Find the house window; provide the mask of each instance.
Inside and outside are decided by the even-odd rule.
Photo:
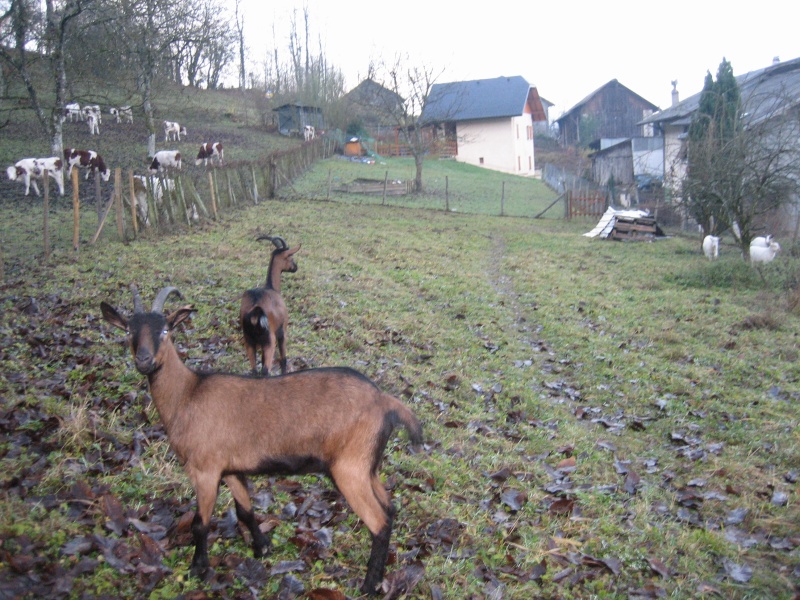
[[[521,171],[521,157],[518,156],[518,171]]]
[[[479,157],[479,164],[482,165],[484,164],[484,157]]]
[[[528,140],[532,140],[533,138],[533,126],[527,126],[527,138]]]
[[[529,165],[528,169],[529,171],[533,169],[532,161],[532,157],[530,156],[528,157],[529,161]]]
[[[519,126],[517,123],[516,128],[516,136],[518,140],[519,138]]]

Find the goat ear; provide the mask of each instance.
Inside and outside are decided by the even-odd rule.
[[[191,313],[195,311],[194,305],[186,305],[172,312],[166,319],[170,330],[174,329],[179,324],[191,316]]]
[[[104,319],[112,325],[126,331],[128,330],[128,320],[121,316],[115,308],[105,302],[101,302],[100,308]]]
[[[302,245],[303,244],[298,244],[297,246],[288,250],[286,254],[288,255],[286,256],[290,256],[299,251]]]

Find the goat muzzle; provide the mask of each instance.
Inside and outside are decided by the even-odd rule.
[[[139,349],[134,356],[134,360],[136,368],[141,374],[148,375],[152,374],[156,369],[156,363],[153,354],[148,350]]]

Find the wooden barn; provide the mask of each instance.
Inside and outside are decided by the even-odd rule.
[[[559,127],[559,136],[562,146],[576,146],[587,147],[598,140],[605,138],[619,139],[643,137],[644,133],[640,122],[647,117],[659,110],[658,106],[646,100],[614,79],[593,92],[563,115],[556,121]]]

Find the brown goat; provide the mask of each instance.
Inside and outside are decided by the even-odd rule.
[[[315,368],[273,378],[263,378],[221,373],[198,373],[185,366],[171,340],[170,332],[193,313],[193,305],[182,306],[167,316],[162,313],[166,298],[178,290],[170,286],[159,291],[150,312],[144,312],[136,287],[132,286],[135,313],[128,320],[106,302],[100,303],[104,320],[128,333],[136,369],[148,378],[150,394],[162,420],[172,449],[182,464],[195,490],[198,508],[192,524],[195,551],[190,572],[194,576],[203,576],[209,567],[207,535],[221,479],[234,497],[237,517],[250,531],[255,558],[269,551],[270,539],[260,531],[248,492],[246,475],[323,473],[329,476],[352,508],[372,533],[372,546],[361,591],[374,594],[383,578],[395,511],[378,471],[386,443],[396,425],[407,428],[412,443],[421,443],[423,428],[410,409],[395,397],[383,392],[363,374],[348,368]]]
[[[257,240],[269,239],[276,247],[271,256],[265,286],[245,291],[241,299],[240,320],[244,343],[252,373],[256,373],[257,352],[259,348],[262,354],[261,369],[262,375],[269,376],[277,347],[280,358],[280,369],[282,374],[287,373],[286,344],[286,331],[288,323],[288,311],[280,293],[281,281],[281,272],[297,272],[297,265],[292,256],[300,249],[301,245],[289,249],[284,239],[278,236],[260,235]]]

